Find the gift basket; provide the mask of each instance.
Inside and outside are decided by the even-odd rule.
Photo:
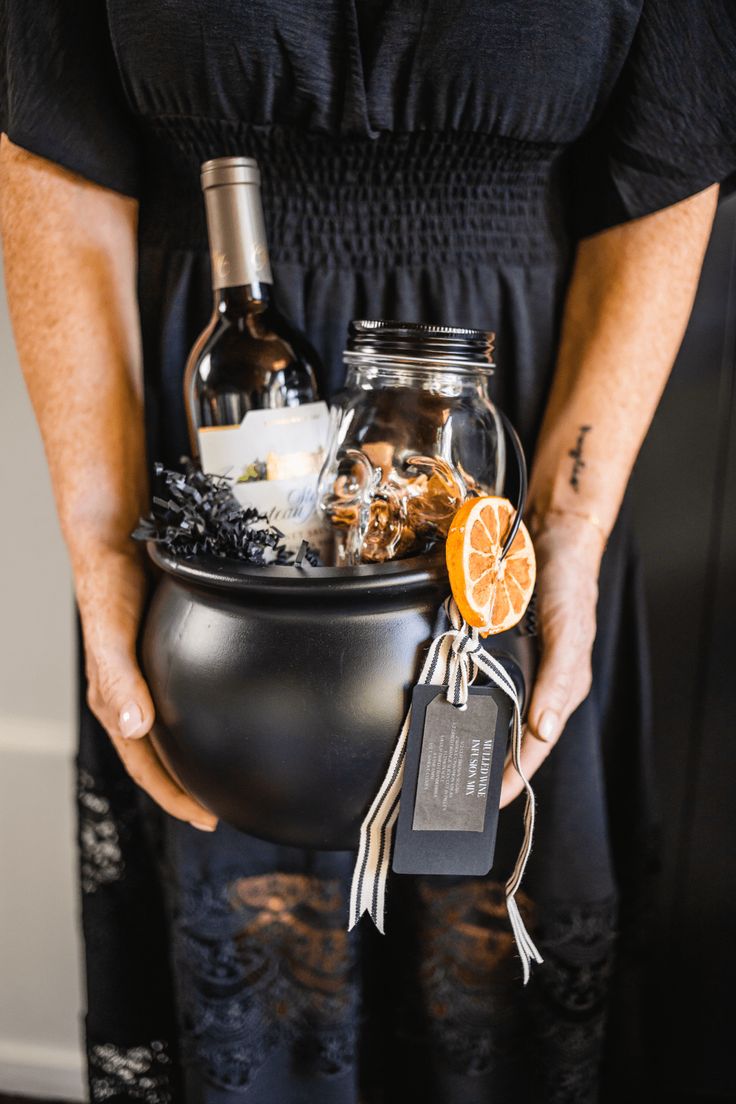
[[[233,827],[270,841],[306,848],[356,850],[350,926],[367,910],[382,931],[388,867],[404,873],[486,873],[492,862],[501,778],[508,745],[518,770],[522,711],[534,675],[533,550],[522,519],[527,480],[523,452],[513,427],[491,400],[493,334],[485,331],[378,320],[352,322],[345,355],[346,383],[329,411],[316,393],[313,351],[277,313],[267,294],[270,278],[265,250],[233,247],[234,193],[257,184],[257,170],[247,158],[227,158],[204,167],[216,300],[214,320],[193,351],[184,381],[194,463],[180,473],[158,468],[152,513],[138,528],[159,575],[142,636],[142,663],[156,707],[155,746],[171,772],[196,798]],[[509,912],[526,973],[536,954],[514,902],[532,840],[534,805],[528,782],[524,843],[507,888]],[[514,502],[503,497],[508,456],[513,459]]]

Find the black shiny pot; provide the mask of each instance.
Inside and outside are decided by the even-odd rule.
[[[142,644],[142,661],[158,713],[154,738],[161,756],[184,786],[223,820],[248,833],[278,843],[321,849],[357,848],[360,825],[384,775],[404,717],[423,651],[432,636],[439,608],[448,591],[443,558],[427,557],[348,569],[228,566],[175,559],[149,544],[150,557],[163,572],[148,613]]]
[[[426,648],[436,628],[440,606],[449,591],[443,555],[354,568],[259,568],[175,559],[149,543],[149,554],[163,573],[150,605],[142,641],[142,661],[158,714],[153,740],[170,770],[190,792],[225,821],[250,834],[277,843],[319,849],[356,849],[360,824],[382,781],[401,727]],[[521,700],[533,681],[536,659],[535,641],[528,616],[522,626],[487,642],[514,680]]]

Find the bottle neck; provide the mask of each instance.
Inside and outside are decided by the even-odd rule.
[[[222,316],[241,316],[245,314],[261,313],[272,303],[272,286],[267,283],[261,282],[257,283],[230,287],[218,287],[213,290],[214,304],[214,314]]]
[[[215,293],[225,290],[229,292],[242,288],[253,288],[257,297],[261,297],[263,287],[272,284],[272,279],[259,184],[255,182],[239,182],[205,186],[204,192],[211,260],[212,284]]]

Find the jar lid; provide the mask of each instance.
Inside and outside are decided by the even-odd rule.
[[[493,358],[494,333],[490,331],[436,325],[424,323],[383,320],[353,320],[349,326],[345,360],[349,363],[362,363],[379,360],[425,365],[435,370],[439,368],[492,372],[494,367]]]

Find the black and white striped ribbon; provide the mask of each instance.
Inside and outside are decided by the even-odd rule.
[[[523,783],[526,795],[524,818],[524,838],[514,869],[506,884],[506,900],[509,917],[522,965],[525,985],[529,979],[532,961],[541,963],[542,959],[523,923],[516,899],[532,846],[535,817],[535,803],[532,788],[521,767],[521,715],[515,685],[503,666],[484,649],[477,629],[469,627],[461,617],[454,599],[449,597],[443,607],[451,626],[433,639],[419,678],[419,684],[447,685],[447,700],[460,709],[467,708],[468,688],[480,670],[511,699],[513,710],[511,750],[512,762]],[[407,741],[411,720],[411,706],[400,732],[385,778],[361,826],[360,842],[351,888],[349,931],[365,911],[369,913],[379,931],[384,932],[385,898],[394,828],[398,815]]]

